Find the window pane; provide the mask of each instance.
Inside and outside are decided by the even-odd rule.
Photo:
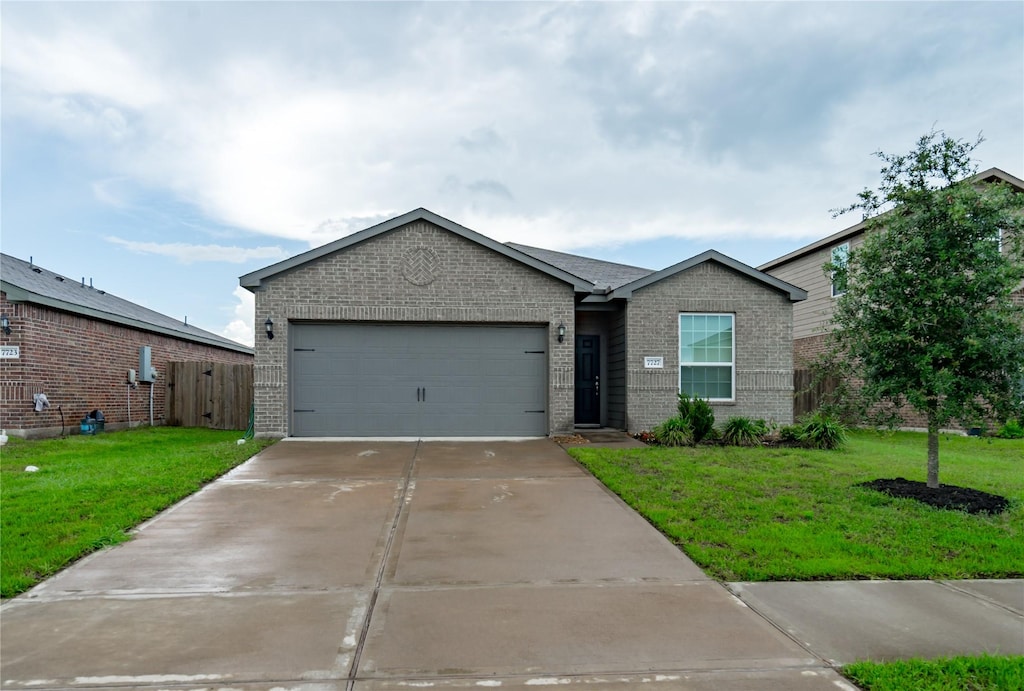
[[[848,275],[847,268],[849,256],[849,244],[845,243],[833,248],[831,255],[831,262],[835,268],[832,274],[832,297],[838,296],[846,292]]]
[[[681,391],[692,396],[714,399],[732,399],[732,368],[728,366],[683,366],[681,370]]]
[[[693,362],[693,343],[692,339],[693,325],[693,316],[680,315],[680,362]]]
[[[697,363],[717,362],[732,363],[732,337],[733,319],[732,315],[680,315],[680,363],[692,362]]]

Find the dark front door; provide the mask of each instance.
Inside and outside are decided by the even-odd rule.
[[[577,335],[575,351],[575,423],[583,425],[590,424],[600,424],[600,337],[591,335]]]

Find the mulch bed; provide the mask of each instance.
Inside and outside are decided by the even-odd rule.
[[[1008,508],[1009,502],[1006,498],[978,490],[949,485],[941,485],[936,489],[928,488],[926,482],[912,481],[900,477],[893,479],[878,479],[857,485],[882,492],[896,498],[907,498],[916,500],[940,509],[963,511],[972,514],[986,513],[991,514],[1001,513]]]

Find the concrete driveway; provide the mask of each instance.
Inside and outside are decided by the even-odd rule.
[[[592,684],[602,689],[850,689],[832,669],[716,583],[549,440],[511,442],[281,442],[142,527],[133,541],[94,555],[2,608],[2,688],[130,688],[379,689],[491,687],[523,689],[540,685]]]

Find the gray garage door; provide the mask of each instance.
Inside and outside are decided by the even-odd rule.
[[[363,324],[296,324],[289,327],[292,436],[537,436],[547,434],[547,335],[544,327]]]

